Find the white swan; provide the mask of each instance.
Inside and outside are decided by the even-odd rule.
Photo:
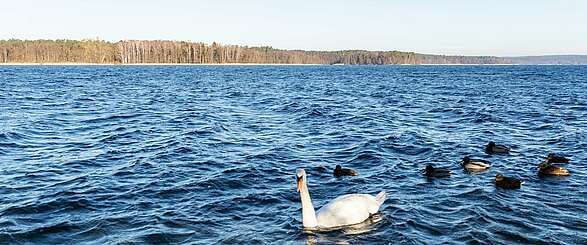
[[[373,214],[377,213],[386,196],[385,192],[381,192],[375,197],[368,194],[349,194],[340,196],[326,204],[315,213],[307,186],[306,172],[302,169],[298,169],[296,173],[297,177],[297,191],[301,193],[303,228],[330,228],[355,224],[360,223],[366,220]]]

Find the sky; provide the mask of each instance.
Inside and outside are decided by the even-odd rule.
[[[270,46],[283,49],[324,50],[343,50],[352,49],[389,51],[394,50],[432,54],[516,56],[523,55],[572,54],[587,54],[587,0],[495,0],[491,1],[455,0],[358,0],[354,1],[314,0],[279,1],[257,0],[216,0],[212,1],[164,0],[0,0],[0,39],[99,39],[114,41],[130,39],[157,40],[175,40],[255,46]]]

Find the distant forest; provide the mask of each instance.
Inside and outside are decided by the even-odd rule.
[[[568,65],[572,65],[587,64],[587,55],[544,55],[542,56],[528,56],[512,57],[508,57],[513,63],[520,64],[549,64]]]
[[[12,40],[0,40],[0,63],[83,63],[116,64],[151,63],[194,64],[255,63],[278,64],[417,64],[506,64],[511,63],[510,59],[491,56],[452,56],[417,54],[412,52],[347,50],[343,51],[320,51],[282,50],[269,47],[254,47],[231,45],[223,45],[216,43],[208,44],[196,42],[153,40],[154,41],[136,40],[127,40],[114,43],[100,40]]]

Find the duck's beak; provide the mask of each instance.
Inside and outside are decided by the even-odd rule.
[[[302,179],[301,177],[297,177],[297,192],[300,192],[302,188]]]

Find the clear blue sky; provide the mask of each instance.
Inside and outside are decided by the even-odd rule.
[[[340,1],[298,0],[294,1],[242,0],[189,1],[181,0],[0,0],[0,39],[16,38],[25,39],[70,39],[99,38],[112,41],[124,39],[153,39],[186,40],[255,46],[266,45],[284,49],[327,50],[355,49],[378,50],[396,50],[438,54],[495,55],[587,54],[587,0],[496,0],[492,1],[460,0],[372,0]]]

